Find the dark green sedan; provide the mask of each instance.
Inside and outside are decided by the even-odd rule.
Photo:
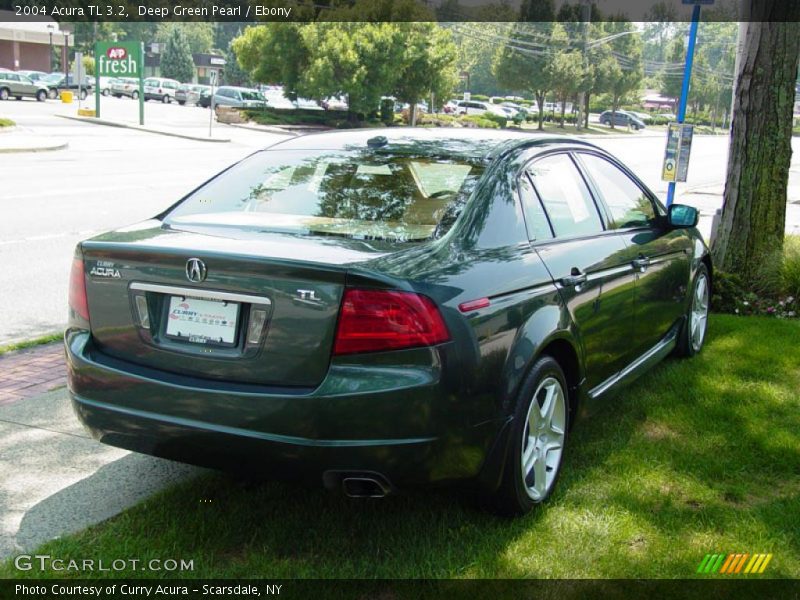
[[[696,228],[697,210],[677,204],[668,209],[622,164],[594,145],[573,139],[477,130],[392,129],[313,134],[280,142],[231,166],[152,219],[84,241],[76,249],[70,285],[70,320],[66,335],[70,393],[79,418],[97,439],[111,445],[186,462],[324,484],[352,496],[381,496],[409,485],[467,482],[481,491],[501,513],[520,515],[551,496],[573,421],[670,353],[691,357],[704,345],[712,273],[709,252]]]

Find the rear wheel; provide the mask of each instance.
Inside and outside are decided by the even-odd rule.
[[[139,94],[138,91],[133,91],[131,95],[132,99],[136,100],[137,99],[139,98]]]
[[[43,90],[39,90],[36,94],[36,100],[40,102],[44,101],[47,97],[47,93]]]
[[[18,101],[21,101],[22,100],[22,96],[17,96],[14,98]]]
[[[85,90],[80,90],[80,98],[81,100],[85,100],[87,97],[87,91]]]
[[[178,101],[179,105],[183,106],[187,103],[184,101]]]
[[[162,99],[161,99],[164,104],[170,103],[170,99],[169,95],[166,94],[162,96]]]
[[[57,90],[53,89],[50,89],[48,93],[48,97],[51,99],[55,99],[58,97],[58,93]]]
[[[523,384],[517,400],[508,452],[505,462],[502,483],[492,499],[495,509],[503,515],[516,516],[527,513],[536,505],[548,499],[554,488],[558,478],[568,431],[569,416],[569,404],[568,389],[563,371],[557,361],[548,355],[537,360]]]
[[[110,91],[109,89],[105,89],[102,91],[102,95],[104,96],[108,96],[110,95]]]
[[[711,291],[710,278],[706,265],[701,263],[696,273],[692,287],[692,295],[690,307],[680,333],[676,347],[676,355],[687,357],[691,357],[699,353],[703,346],[706,334],[710,295]]]

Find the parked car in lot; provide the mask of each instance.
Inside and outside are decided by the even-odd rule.
[[[48,97],[52,99],[58,98],[61,92],[67,90],[79,95],[83,101],[92,90],[92,82],[87,77],[81,82],[76,81],[72,74],[66,75],[58,72],[54,72],[40,79],[38,82],[48,87]]]
[[[42,84],[31,81],[29,78],[17,72],[3,71],[0,74],[0,100],[8,100],[11,96],[20,101],[23,97],[29,97],[34,98],[38,101],[43,101],[47,99],[49,90],[47,86]]]
[[[576,415],[620,409],[610,395],[672,352],[691,357],[703,348],[712,275],[708,250],[696,228],[697,210],[674,203],[668,210],[631,171],[605,151],[580,139],[496,130],[389,128],[301,136],[280,142],[228,168],[155,218],[83,241],[75,250],[69,294],[70,316],[65,336],[69,390],[77,415],[94,437],[107,444],[181,461],[323,484],[352,496],[382,496],[406,485],[470,481],[503,513],[522,514],[552,495]]]
[[[139,80],[134,78],[118,78],[111,81],[110,86],[110,93],[115,97],[119,98],[124,96],[135,99],[139,99]]]
[[[255,108],[267,106],[267,102],[258,90],[247,88],[232,86],[221,86],[214,91],[213,102],[215,106],[225,106],[237,108]]]
[[[613,122],[614,126],[628,126],[635,130],[640,130],[646,128],[645,123],[635,116],[634,115],[622,110],[617,110],[615,113],[610,110],[602,112],[599,118],[599,122],[604,125],[609,125]]]
[[[108,77],[99,77],[100,86],[99,84],[100,93],[104,96],[109,96],[112,92],[112,84],[115,79]],[[93,75],[89,77],[94,81],[96,86],[96,79]]]
[[[320,104],[324,110],[328,110],[345,111],[349,110],[347,100],[341,97],[329,97],[324,99]]]
[[[485,102],[479,101],[462,101],[464,100],[458,102],[457,109],[457,114],[468,115],[482,115],[488,112],[503,117],[508,118],[508,115],[504,112],[500,106]]]
[[[180,105],[191,104],[198,105],[201,93],[205,90],[211,91],[209,86],[190,84],[181,84],[177,89],[175,93],[175,99]]]
[[[212,95],[212,86],[203,86],[198,99],[197,106],[204,108],[209,108],[211,103]]]
[[[23,75],[35,83],[47,75],[47,73],[41,71],[29,70],[21,70],[16,72]]]
[[[173,79],[161,78],[148,78],[144,80],[144,101],[155,100],[165,103],[169,103],[175,100],[175,95],[181,84],[177,81]]]

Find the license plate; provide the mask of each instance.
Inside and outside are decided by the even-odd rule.
[[[234,302],[227,302],[177,296],[171,296],[169,306],[166,330],[166,336],[178,338],[194,343],[205,344],[209,343],[230,345],[234,344],[238,317],[239,304]]]

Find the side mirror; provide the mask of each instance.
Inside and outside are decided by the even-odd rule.
[[[668,222],[670,227],[675,228],[688,228],[695,227],[699,220],[699,213],[696,208],[687,205],[677,204],[672,204],[668,210]]]

